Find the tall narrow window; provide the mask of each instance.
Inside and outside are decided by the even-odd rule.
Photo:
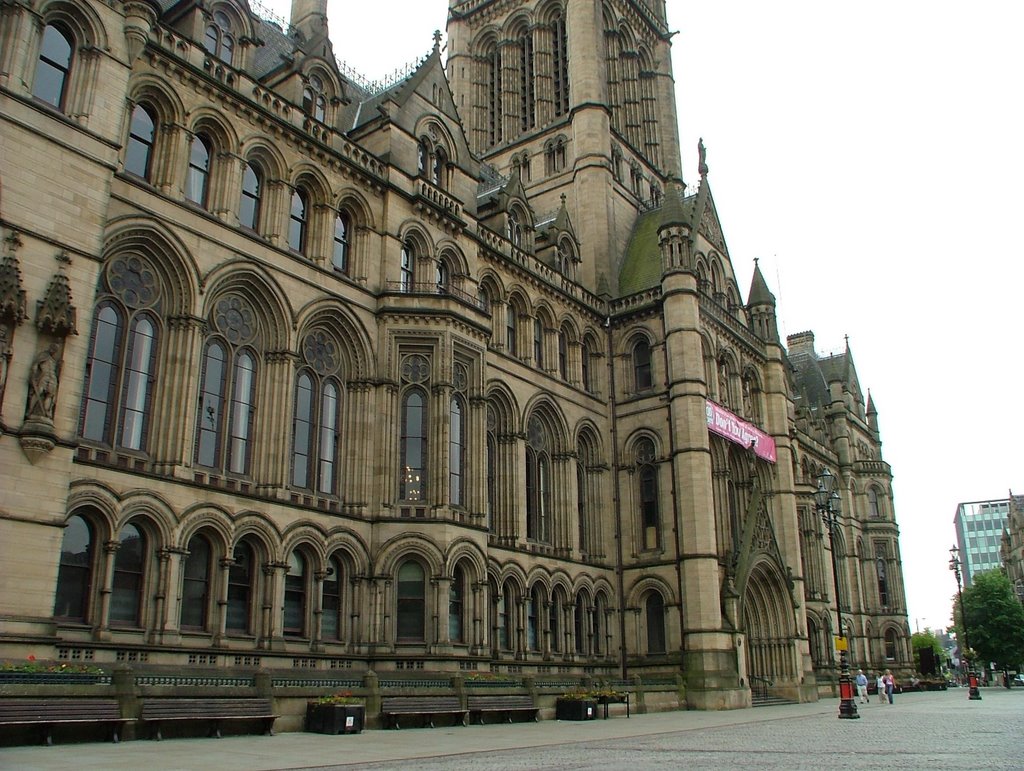
[[[338,390],[334,382],[326,382],[323,388],[320,411],[319,472],[318,491],[327,494],[336,493],[337,438],[338,428],[338,411],[339,405]]]
[[[559,331],[558,340],[558,367],[560,376],[563,381],[568,381],[568,344],[566,331],[563,329]]]
[[[326,98],[324,92],[324,85],[322,79],[316,75],[310,75],[307,86],[303,92],[303,110],[305,114],[321,122],[325,122],[326,112]]]
[[[262,182],[260,172],[257,167],[250,163],[246,163],[243,176],[239,216],[241,226],[253,230],[258,229],[262,197]]]
[[[142,449],[149,403],[155,348],[155,333],[153,324],[148,316],[139,316],[133,320],[129,336],[129,343],[125,365],[124,390],[120,417],[121,429],[120,446],[135,450]]]
[[[487,496],[487,515],[486,526],[488,530],[493,531],[495,526],[495,522],[497,495],[497,474],[496,469],[498,453],[497,448],[496,421],[493,416],[493,412],[489,407],[486,447],[487,457],[486,474]]]
[[[869,514],[870,518],[879,518],[881,515],[879,504],[879,499],[877,491],[875,488],[869,488],[868,492]]]
[[[508,236],[513,246],[519,248],[523,248],[523,227],[519,213],[514,209],[510,209],[507,214]]]
[[[403,292],[410,292],[413,290],[414,276],[414,257],[411,245],[404,243],[401,252],[400,275],[400,290]]]
[[[214,467],[219,465],[221,428],[224,409],[224,391],[226,375],[225,350],[219,342],[214,341],[209,344],[204,355],[203,372],[201,383],[199,424],[197,437],[196,462],[201,466]]]
[[[438,293],[443,294],[447,292],[450,278],[450,272],[447,263],[443,260],[438,260],[436,264],[435,277],[435,283]]]
[[[648,390],[653,387],[653,382],[651,364],[651,351],[649,343],[644,339],[638,339],[633,346],[633,363],[634,381],[635,391],[641,391]]]
[[[252,421],[254,410],[255,384],[255,363],[249,352],[243,351],[236,359],[234,370],[234,385],[231,409],[231,415],[229,445],[228,470],[235,473],[247,473],[249,468]]]
[[[333,246],[332,264],[335,270],[342,273],[347,273],[349,269],[349,258],[351,223],[351,219],[347,212],[339,211],[335,219]]]
[[[289,220],[289,231],[288,242],[291,249],[296,252],[305,253],[307,241],[308,217],[308,197],[305,191],[296,188],[292,193]]]
[[[226,616],[226,627],[228,631],[246,633],[250,630],[252,613],[251,608],[255,562],[253,550],[247,543],[241,542],[234,549],[228,575],[228,600]]]
[[[427,446],[426,423],[426,396],[419,388],[408,391],[403,401],[401,447],[402,465],[400,498],[405,501],[424,501],[426,496],[426,456]]]
[[[639,490],[640,522],[643,549],[656,549],[660,543],[660,511],[657,472],[655,465],[655,452],[653,443],[648,439],[643,439],[638,443],[636,451],[637,475]]]
[[[540,625],[543,618],[543,600],[540,586],[535,586],[531,591],[529,601],[527,607],[527,646],[530,651],[541,651],[541,642]]]
[[[533,348],[534,366],[539,369],[543,369],[544,365],[544,326],[543,321],[539,316],[534,319],[533,330]]]
[[[283,628],[284,634],[294,636],[303,636],[306,628],[306,597],[307,593],[306,574],[306,559],[296,550],[289,555],[287,572],[285,578],[283,616]]]
[[[449,447],[449,485],[450,505],[459,507],[463,506],[465,451],[465,413],[461,396],[457,394],[452,397],[450,404]]]
[[[211,550],[209,541],[203,535],[195,535],[189,540],[187,548],[188,554],[184,562],[183,573],[181,611],[181,625],[183,629],[206,630],[210,596]]]
[[[645,605],[647,633],[647,652],[651,654],[666,653],[664,601],[658,592],[651,592],[647,597]]]
[[[150,180],[152,154],[155,137],[155,122],[147,107],[140,104],[133,109],[125,157],[125,170],[129,173],[144,179]]]
[[[881,608],[886,609],[890,607],[890,601],[885,558],[878,558],[876,561],[876,568],[879,596],[879,601]]]
[[[506,307],[506,348],[509,356],[518,356],[517,341],[517,334],[518,312],[514,303],[510,301]]]
[[[564,16],[558,15],[552,23],[553,53],[552,63],[554,78],[554,111],[556,116],[562,115],[568,112],[569,106],[569,85],[567,31]]]
[[[502,602],[502,606],[504,610],[504,614],[502,626],[502,635],[504,642],[504,648],[508,650],[513,650],[516,644],[515,629],[516,625],[515,620],[515,609],[516,607],[515,596],[511,583],[506,582],[503,589]]]
[[[463,618],[465,593],[465,573],[461,565],[456,565],[449,591],[449,638],[452,643],[464,643],[464,622]]]
[[[885,643],[885,657],[887,661],[896,661],[898,657],[897,636],[895,630],[890,629],[886,631],[884,639]]]
[[[89,601],[92,585],[94,554],[93,542],[94,538],[92,528],[83,517],[76,515],[69,518],[63,534],[59,563],[54,609],[55,618],[83,622],[87,620],[90,609]]]
[[[561,628],[560,619],[562,603],[560,594],[556,591],[553,595],[548,610],[548,627],[552,652],[557,652],[561,651]]]
[[[438,187],[445,187],[448,160],[445,152],[443,148],[439,146],[434,148],[431,178],[431,182]]]
[[[425,590],[424,583],[425,575],[422,566],[417,562],[410,560],[403,563],[399,569],[398,575],[396,619],[397,641],[402,642],[425,642]]]
[[[498,650],[508,650],[510,637],[508,633],[508,608],[506,602],[506,594],[503,587],[497,594],[495,604],[495,623],[496,641]]]
[[[59,109],[63,109],[70,74],[72,59],[72,39],[56,26],[51,24],[45,27],[34,77],[32,93],[37,98]]]
[[[501,55],[498,46],[494,45],[486,55],[485,59],[487,96],[488,96],[487,111],[487,132],[489,146],[494,146],[502,142],[503,102],[502,75]]]
[[[592,393],[594,389],[592,378],[591,359],[593,353],[591,344],[589,340],[585,340],[581,349],[581,378],[583,387],[588,393]]]
[[[322,584],[322,613],[321,628],[322,638],[326,640],[341,640],[342,598],[342,580],[343,570],[341,562],[336,558],[332,558],[329,562],[326,576]]]
[[[137,627],[141,625],[141,609],[146,550],[146,542],[143,534],[134,524],[126,524],[120,532],[118,549],[115,555],[109,616],[111,625],[128,626]]]
[[[533,41],[530,33],[526,31],[519,39],[518,44],[519,56],[520,128],[523,133],[534,127],[535,123],[534,69]]]
[[[109,421],[112,417],[113,403],[118,376],[117,366],[123,321],[116,308],[109,304],[101,306],[97,314],[90,353],[87,366],[88,377],[83,415],[82,437],[97,441],[103,441],[109,436]]]
[[[231,31],[231,25],[228,17],[223,11],[215,11],[213,17],[213,22],[207,25],[204,41],[204,47],[208,53],[228,64],[232,64],[233,45],[234,41]]]
[[[579,548],[581,552],[587,551],[588,547],[587,516],[587,480],[585,468],[582,462],[578,462],[576,467],[577,485],[577,512]]]
[[[599,595],[595,602],[595,606],[592,613],[592,626],[591,631],[592,649],[592,653],[596,655],[602,654],[604,649],[603,642],[603,635],[606,604],[603,595]]]
[[[298,376],[296,384],[295,409],[293,421],[293,444],[292,483],[299,488],[309,488],[310,478],[310,457],[312,453],[313,401],[313,381],[308,373],[303,372]]]
[[[551,445],[546,428],[537,416],[533,416],[528,423],[526,457],[526,496],[527,518],[527,538],[538,542],[547,543],[550,539],[551,480],[550,457]]]
[[[586,598],[581,594],[577,596],[574,611],[574,632],[576,651],[577,654],[586,654],[588,649],[586,636],[589,629],[586,617],[587,611]]]
[[[192,138],[190,152],[188,174],[186,184],[186,195],[188,199],[200,206],[207,207],[211,152],[209,140],[201,134],[197,134]]]

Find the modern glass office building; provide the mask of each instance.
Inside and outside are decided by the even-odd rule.
[[[973,576],[979,572],[1000,567],[1001,563],[1000,554],[1001,537],[1006,524],[1009,511],[1009,499],[997,499],[962,503],[958,504],[954,520],[957,540],[963,566],[965,587],[971,586]]]

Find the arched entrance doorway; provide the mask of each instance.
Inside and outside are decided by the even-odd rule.
[[[793,682],[798,677],[792,602],[787,584],[774,562],[766,559],[760,561],[752,567],[743,595],[741,615],[743,628],[746,636],[746,669],[752,685],[768,681],[774,684]]]

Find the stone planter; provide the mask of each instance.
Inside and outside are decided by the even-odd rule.
[[[597,704],[595,700],[591,699],[568,699],[558,698],[556,701],[556,720],[592,720],[596,718],[597,710]]]
[[[307,707],[306,720],[306,731],[333,735],[342,734],[358,734],[363,730],[365,713],[365,706],[361,704],[324,704],[308,703]]]

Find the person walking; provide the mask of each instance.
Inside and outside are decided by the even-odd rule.
[[[883,672],[879,672],[876,679],[877,694],[879,702],[883,703],[887,703],[886,688]]]
[[[858,693],[861,703],[869,703],[867,690],[868,680],[862,669],[859,669],[855,681]]]
[[[886,696],[889,704],[893,704],[893,697],[895,685],[895,680],[890,670],[886,670],[884,678],[885,690]]]

